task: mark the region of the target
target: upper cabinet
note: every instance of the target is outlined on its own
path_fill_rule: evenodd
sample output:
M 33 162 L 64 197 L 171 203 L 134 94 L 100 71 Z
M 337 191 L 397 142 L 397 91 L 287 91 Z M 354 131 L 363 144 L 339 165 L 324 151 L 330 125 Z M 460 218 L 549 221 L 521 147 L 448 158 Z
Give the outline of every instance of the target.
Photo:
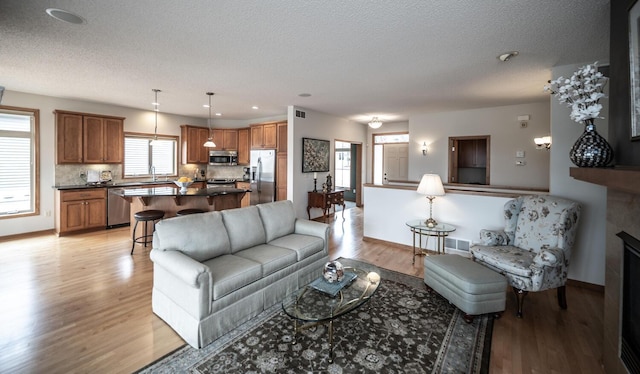
M 238 142 L 238 165 L 249 165 L 250 161 L 250 128 L 242 128 L 238 130 L 237 140 Z
M 238 130 L 234 129 L 212 129 L 212 139 L 216 146 L 210 149 L 212 150 L 238 151 Z
M 182 161 L 181 159 L 182 164 L 207 164 L 209 160 L 209 149 L 203 146 L 209 136 L 209 132 L 208 128 L 199 127 L 187 125 L 181 125 Z
M 251 125 L 251 149 L 275 149 L 277 146 L 277 123 L 267 123 L 263 124 Z
M 122 163 L 124 158 L 124 118 L 56 110 L 54 113 L 56 117 L 56 160 L 57 164 L 74 163 Z

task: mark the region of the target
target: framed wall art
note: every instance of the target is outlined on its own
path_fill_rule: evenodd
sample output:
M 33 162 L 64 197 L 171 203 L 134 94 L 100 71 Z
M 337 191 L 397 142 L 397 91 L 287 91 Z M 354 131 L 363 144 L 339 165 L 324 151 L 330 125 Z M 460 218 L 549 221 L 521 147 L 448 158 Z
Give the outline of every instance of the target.
M 315 172 L 328 172 L 330 169 L 330 141 L 308 138 L 302 138 L 302 173 Z
M 628 13 L 629 19 L 629 52 L 630 74 L 630 88 L 631 100 L 630 104 L 631 120 L 631 140 L 640 140 L 640 24 L 640 1 L 636 1 L 630 9 Z

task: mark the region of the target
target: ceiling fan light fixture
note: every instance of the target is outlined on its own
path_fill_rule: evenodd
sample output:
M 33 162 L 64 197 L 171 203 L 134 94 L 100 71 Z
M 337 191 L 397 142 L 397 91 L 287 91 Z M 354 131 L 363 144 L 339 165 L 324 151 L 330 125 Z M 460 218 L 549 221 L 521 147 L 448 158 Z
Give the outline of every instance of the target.
M 368 124 L 370 128 L 376 129 L 380 128 L 382 125 L 382 121 L 377 118 L 379 117 L 373 117 L 371 121 Z

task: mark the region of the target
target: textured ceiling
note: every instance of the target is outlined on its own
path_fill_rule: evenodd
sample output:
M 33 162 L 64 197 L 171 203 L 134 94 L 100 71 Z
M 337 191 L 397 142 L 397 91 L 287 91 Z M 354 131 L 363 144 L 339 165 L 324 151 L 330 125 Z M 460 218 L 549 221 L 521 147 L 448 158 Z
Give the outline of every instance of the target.
M 387 121 L 407 119 L 412 112 L 454 110 L 506 105 L 544 100 L 543 86 L 550 77 L 552 66 L 597 61 L 608 63 L 609 47 L 609 0 L 405 0 L 391 1 L 349 0 L 247 0 L 211 1 L 139 0 L 81 1 L 1 0 L 0 5 L 0 83 L 8 90 L 100 102 L 151 110 L 152 88 L 160 88 L 161 112 L 207 118 L 205 91 L 214 91 L 214 111 L 222 112 L 225 119 L 248 119 L 284 114 L 288 105 L 296 105 L 365 123 L 375 114 Z M 72 11 L 86 20 L 84 25 L 71 25 L 49 17 L 44 10 L 51 7 Z M 495 57 L 513 49 L 521 54 L 504 64 Z M 312 97 L 298 97 L 299 93 L 310 93 Z

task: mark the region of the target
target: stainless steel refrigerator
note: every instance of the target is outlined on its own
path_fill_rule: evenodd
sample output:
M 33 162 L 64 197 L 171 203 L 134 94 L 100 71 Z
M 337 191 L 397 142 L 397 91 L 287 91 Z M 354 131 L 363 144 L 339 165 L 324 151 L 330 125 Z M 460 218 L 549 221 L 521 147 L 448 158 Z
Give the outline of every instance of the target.
M 275 180 L 276 150 L 252 150 L 250 156 L 251 172 L 250 170 L 251 186 L 251 197 L 250 201 L 251 205 L 275 201 Z

